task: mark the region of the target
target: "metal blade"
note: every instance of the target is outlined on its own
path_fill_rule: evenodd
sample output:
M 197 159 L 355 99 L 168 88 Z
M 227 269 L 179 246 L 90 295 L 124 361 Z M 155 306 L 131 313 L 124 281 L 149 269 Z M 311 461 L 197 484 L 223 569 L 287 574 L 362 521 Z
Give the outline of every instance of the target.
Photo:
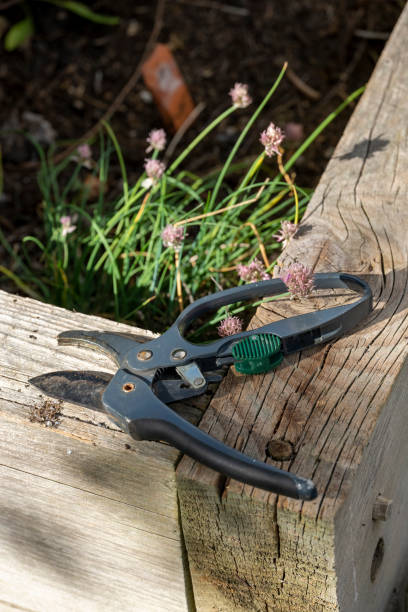
M 57 371 L 38 376 L 29 380 L 29 382 L 48 395 L 60 400 L 66 401 L 72 403 L 101 412 L 106 412 L 103 407 L 102 396 L 113 375 L 105 372 L 89 371 Z
M 153 339 L 139 334 L 131 334 L 94 331 L 76 330 L 68 330 L 58 335 L 58 343 L 61 345 L 72 345 L 83 346 L 95 349 L 100 351 L 112 358 L 120 366 L 127 353 L 139 344 Z
M 48 373 L 33 378 L 28 381 L 46 394 L 57 399 L 75 404 L 101 412 L 106 412 L 103 407 L 102 396 L 114 375 L 108 373 L 95 371 L 57 371 Z M 206 390 L 208 383 L 219 382 L 223 379 L 220 374 L 211 372 L 206 375 L 206 383 L 198 393 L 196 388 L 186 386 L 185 382 L 180 379 L 170 379 L 158 380 L 153 383 L 154 393 L 165 403 L 170 403 L 176 401 L 182 401 L 198 395 Z

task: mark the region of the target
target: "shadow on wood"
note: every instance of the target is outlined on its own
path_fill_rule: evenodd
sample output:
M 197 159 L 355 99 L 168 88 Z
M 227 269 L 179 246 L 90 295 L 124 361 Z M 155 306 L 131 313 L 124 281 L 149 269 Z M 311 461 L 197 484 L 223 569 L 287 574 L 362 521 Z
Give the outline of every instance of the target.
M 60 405 L 54 427 L 30 421 L 33 408 L 43 406 L 45 397 L 26 381 L 33 376 L 57 369 L 114 371 L 116 367 L 105 355 L 83 348 L 57 345 L 57 333 L 69 329 L 95 329 L 128 332 L 136 329 L 106 320 L 75 313 L 27 299 L 0 292 L 0 476 L 1 490 L 0 513 L 0 609 L 36 610 L 121 610 L 155 612 L 159 609 L 188 612 L 189 606 L 178 511 L 174 471 L 179 452 L 166 445 L 148 442 L 136 443 L 113 424 L 104 414 L 66 403 Z M 189 409 L 190 418 L 197 418 L 197 410 Z

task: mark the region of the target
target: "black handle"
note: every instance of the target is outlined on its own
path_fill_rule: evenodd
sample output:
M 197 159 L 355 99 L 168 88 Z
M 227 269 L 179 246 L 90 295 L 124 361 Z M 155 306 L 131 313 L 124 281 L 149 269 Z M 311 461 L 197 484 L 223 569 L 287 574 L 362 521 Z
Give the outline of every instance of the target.
M 274 334 L 281 339 L 283 353 L 288 354 L 335 338 L 347 332 L 368 315 L 372 308 L 372 295 L 368 284 L 361 278 L 342 273 L 319 273 L 314 275 L 314 282 L 317 289 L 327 289 L 336 288 L 351 289 L 360 295 L 359 299 L 353 302 L 307 313 L 275 321 L 255 330 L 246 331 L 216 340 L 208 344 L 194 344 L 184 338 L 183 334 L 193 320 L 205 313 L 237 301 L 254 299 L 260 297 L 283 293 L 288 288 L 281 280 L 275 279 L 249 284 L 219 292 L 200 299 L 189 305 L 179 316 L 175 322 L 162 336 L 147 343 L 144 348 L 152 354 L 148 361 L 140 361 L 137 356 L 138 348 L 127 355 L 127 366 L 136 372 L 140 372 L 163 367 L 180 366 L 207 358 L 221 359 L 214 364 L 219 367 L 225 357 L 231 356 L 232 347 L 234 343 L 250 335 L 266 333 Z
M 255 299 L 279 294 L 287 292 L 287 286 L 279 279 L 272 279 L 270 280 L 257 282 L 246 284 L 211 294 L 195 301 L 184 309 L 175 321 L 174 326 L 178 328 L 181 334 L 183 334 L 191 322 L 209 312 L 218 310 L 220 307 L 233 304 L 242 301 L 251 301 Z
M 183 419 L 173 412 L 171 418 L 153 419 L 137 419 L 130 424 L 130 433 L 139 437 L 141 433 L 144 439 L 165 441 L 201 463 L 227 476 L 248 484 L 265 490 L 297 499 L 308 500 L 314 499 L 317 495 L 316 487 L 312 481 L 298 476 L 256 460 L 222 443 Z
M 116 423 L 118 423 L 137 440 L 161 440 L 167 442 L 198 461 L 227 476 L 256 487 L 297 499 L 310 500 L 316 498 L 317 492 L 313 482 L 251 458 L 244 454 L 222 443 L 183 419 L 156 397 L 148 384 L 140 378 L 122 369 L 117 372 L 103 395 L 103 404 Z

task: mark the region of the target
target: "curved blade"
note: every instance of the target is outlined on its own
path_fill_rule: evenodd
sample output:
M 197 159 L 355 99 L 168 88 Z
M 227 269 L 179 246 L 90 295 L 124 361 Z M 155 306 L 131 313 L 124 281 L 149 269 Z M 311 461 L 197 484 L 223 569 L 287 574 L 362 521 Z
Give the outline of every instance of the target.
M 80 405 L 81 406 L 105 413 L 102 401 L 102 396 L 113 375 L 105 372 L 87 371 L 56 371 L 35 377 L 29 380 L 29 382 L 48 395 L 57 399 Z
M 120 366 L 128 351 L 134 348 L 139 344 L 153 339 L 139 334 L 129 334 L 108 332 L 77 330 L 69 330 L 63 332 L 58 335 L 58 342 L 59 344 L 84 346 L 98 350 L 106 354 L 114 360 Z

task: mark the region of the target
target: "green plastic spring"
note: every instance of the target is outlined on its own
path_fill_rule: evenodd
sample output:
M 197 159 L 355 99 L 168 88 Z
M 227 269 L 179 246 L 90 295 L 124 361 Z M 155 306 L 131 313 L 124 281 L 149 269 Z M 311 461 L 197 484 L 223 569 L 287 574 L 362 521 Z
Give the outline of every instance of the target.
M 232 353 L 234 360 L 234 364 L 237 372 L 247 375 L 265 373 L 277 367 L 283 361 L 283 354 L 281 350 L 281 341 L 279 337 L 273 334 L 256 334 L 247 337 L 236 343 L 232 348 Z

